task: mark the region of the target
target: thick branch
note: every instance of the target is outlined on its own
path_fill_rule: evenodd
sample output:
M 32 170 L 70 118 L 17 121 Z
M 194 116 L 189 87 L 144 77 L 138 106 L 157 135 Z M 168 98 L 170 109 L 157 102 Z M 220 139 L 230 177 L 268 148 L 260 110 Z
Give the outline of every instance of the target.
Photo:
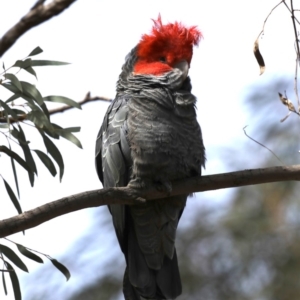
M 45 1 L 38 1 L 26 15 L 16 24 L 4 34 L 0 41 L 0 58 L 16 41 L 20 37 L 26 32 L 32 28 L 41 24 L 42 23 L 59 14 L 71 5 L 71 4 L 77 0 L 54 0 L 47 5 L 42 4 Z
M 41 206 L 14 217 L 0 221 L 0 237 L 4 237 L 39 225 L 54 218 L 68 213 L 86 208 L 100 206 L 110 204 L 134 204 L 141 203 L 141 199 L 152 200 L 173 195 L 188 194 L 195 192 L 200 192 L 219 189 L 266 183 L 283 181 L 300 180 L 300 165 L 285 167 L 274 167 L 263 169 L 252 169 L 241 171 L 192 178 L 179 181 L 173 182 L 173 189 L 171 194 L 157 191 L 154 187 L 142 190 L 137 190 L 126 187 L 120 188 L 113 188 L 103 189 L 85 192 L 60 199 Z

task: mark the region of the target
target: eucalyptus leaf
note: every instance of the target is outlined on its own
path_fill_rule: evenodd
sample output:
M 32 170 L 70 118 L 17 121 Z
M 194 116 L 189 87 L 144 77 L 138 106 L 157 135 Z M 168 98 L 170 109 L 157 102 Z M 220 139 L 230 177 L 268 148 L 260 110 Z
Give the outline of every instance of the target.
M 15 299 L 16 300 L 22 300 L 21 292 L 19 283 L 17 275 L 13 267 L 6 261 L 4 261 L 5 264 L 7 269 L 10 270 L 9 275 L 11 280 L 14 293 Z
M 62 156 L 60 152 L 53 142 L 40 130 L 39 129 L 40 134 L 41 134 L 46 148 L 48 152 L 56 162 L 58 164 L 60 171 L 60 180 L 61 182 L 64 172 L 64 164 Z
M 66 62 L 57 61 L 49 60 L 32 60 L 32 64 L 30 64 L 34 67 L 41 66 L 54 66 L 67 65 L 71 63 Z
M 12 158 L 13 159 L 17 161 L 23 168 L 29 172 L 32 172 L 30 167 L 29 166 L 18 154 L 13 151 L 9 149 L 5 146 L 4 145 L 0 145 L 0 152 L 2 152 L 6 154 Z
M 5 279 L 5 275 L 4 277 L 5 272 L 2 271 L 2 281 L 3 287 L 5 294 L 6 296 L 7 294 L 7 289 Z
M 36 175 L 37 174 L 37 170 L 36 165 L 33 158 L 29 147 L 27 143 L 20 143 L 20 145 L 24 153 L 25 159 L 25 160 L 30 167 L 31 168 L 31 172 L 28 172 L 28 174 L 31 185 L 32 187 L 34 184 L 34 176 L 33 171 Z M 18 126 L 19 130 L 19 137 L 24 141 L 26 141 L 26 138 L 22 128 L 19 124 Z
M 59 96 L 51 95 L 53 96 L 48 96 L 43 98 L 44 101 L 47 101 L 61 103 L 67 104 L 69 106 L 74 107 L 80 109 L 82 109 L 81 108 L 80 104 L 71 99 L 68 98 L 63 96 Z
M 8 73 L 4 74 L 4 76 L 5 78 L 10 80 L 13 85 L 20 91 L 22 92 L 22 88 L 21 84 L 19 80 L 15 75 L 10 73 Z
M 21 94 L 17 93 L 14 94 L 5 101 L 5 103 L 8 103 L 13 101 L 21 97 Z
M 24 81 L 20 81 L 21 84 L 23 89 L 23 93 L 28 96 L 33 98 L 39 105 L 42 105 L 44 101 L 43 102 L 43 98 L 40 93 L 38 89 L 33 85 L 29 83 Z
M 66 278 L 67 282 L 70 279 L 71 275 L 68 269 L 63 265 L 55 259 L 51 258 L 49 258 L 52 263 L 59 271 L 63 273 Z
M 17 247 L 20 252 L 21 253 L 28 258 L 35 261 L 39 263 L 43 263 L 43 260 L 37 255 L 30 251 L 25 247 L 23 245 L 19 244 L 16 243 Z
M 1 100 L 0 99 L 0 104 L 3 108 L 5 112 L 5 113 L 7 116 L 10 115 L 16 120 L 18 119 L 17 114 L 11 109 L 9 105 L 8 105 L 4 102 Z
M 56 176 L 57 172 L 55 167 L 51 159 L 45 153 L 41 151 L 36 149 L 37 150 L 33 150 L 38 156 L 45 166 L 48 169 L 52 176 Z
M 22 212 L 22 210 L 19 202 L 13 191 L 10 186 L 4 178 L 2 177 L 3 180 L 5 185 L 6 190 L 11 200 L 19 214 L 23 213 Z
M 17 256 L 15 252 L 8 247 L 4 245 L 0 244 L 0 252 L 1 252 L 11 261 L 18 267 L 22 270 L 26 272 L 28 272 L 28 270 L 26 266 L 21 259 Z
M 15 182 L 16 187 L 18 194 L 19 199 L 20 197 L 20 193 L 19 188 L 17 175 L 15 166 L 14 159 L 11 157 L 10 156 L 12 168 Z M 9 143 L 9 145 L 11 151 L 11 147 Z
M 39 46 L 37 47 L 33 50 L 32 50 L 28 56 L 29 57 L 30 56 L 34 56 L 43 52 L 43 51 Z

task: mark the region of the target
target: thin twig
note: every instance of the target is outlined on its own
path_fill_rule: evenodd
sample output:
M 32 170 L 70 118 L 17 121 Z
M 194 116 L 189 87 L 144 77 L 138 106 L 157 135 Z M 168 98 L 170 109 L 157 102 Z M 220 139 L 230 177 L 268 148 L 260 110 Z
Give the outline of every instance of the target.
M 285 0 L 283 2 L 288 10 L 289 10 L 290 13 L 292 13 L 291 9 L 289 8 L 285 1 Z M 296 22 L 300 25 L 300 24 L 299 20 L 295 17 Z M 300 11 L 298 9 L 294 9 L 294 11 Z
M 292 16 L 291 16 L 293 24 L 294 31 L 296 44 L 297 50 L 297 62 L 300 63 L 300 53 L 298 37 L 295 21 L 294 11 L 293 6 L 293 0 L 290 1 L 291 5 L 291 12 Z
M 247 134 L 245 128 L 247 127 L 246 125 L 243 129 L 244 133 L 247 137 L 253 141 L 266 149 L 272 153 L 281 163 L 285 166 L 285 165 L 275 153 L 270 149 L 264 145 L 254 139 Z
M 272 13 L 280 4 L 285 2 L 285 0 L 280 1 L 276 6 L 275 5 L 268 15 L 265 20 L 263 24 L 263 27 L 257 38 L 257 40 L 258 40 L 260 36 L 264 33 L 264 29 L 267 21 L 269 17 Z
M 73 3 L 77 0 L 54 0 L 47 5 L 43 5 L 43 1 L 38 1 L 26 15 L 16 24 L 10 29 L 6 32 L 0 40 L 0 57 L 26 32 L 32 28 L 42 23 L 59 14 L 69 7 Z
M 112 99 L 107 97 L 101 96 L 96 96 L 92 97 L 90 96 L 90 92 L 88 92 L 83 100 L 78 102 L 77 103 L 81 105 L 87 104 L 87 103 L 95 101 L 105 101 L 110 102 L 111 100 Z M 58 108 L 50 110 L 49 111 L 49 115 L 52 115 L 57 113 L 61 113 L 67 110 L 75 108 L 72 106 L 63 106 Z M 10 124 L 26 120 L 26 114 L 22 115 L 19 115 L 17 120 L 16 120 L 11 117 L 9 118 L 9 122 Z M 8 123 L 7 118 L 1 117 L 0 118 L 0 123 Z
M 84 99 L 81 101 L 77 103 L 81 105 L 91 102 L 96 101 L 107 101 L 107 102 L 111 101 L 111 98 L 100 96 L 91 97 L 90 94 L 90 92 L 88 92 Z M 49 111 L 49 114 L 54 115 L 52 114 L 61 113 L 67 110 L 75 108 L 71 106 L 63 106 Z

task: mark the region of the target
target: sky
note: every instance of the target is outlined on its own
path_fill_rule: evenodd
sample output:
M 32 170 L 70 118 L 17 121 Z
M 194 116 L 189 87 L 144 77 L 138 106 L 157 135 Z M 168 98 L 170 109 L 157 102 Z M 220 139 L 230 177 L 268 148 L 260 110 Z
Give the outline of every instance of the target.
M 54 95 L 62 95 L 77 101 L 81 101 L 89 90 L 92 96 L 114 97 L 116 82 L 126 55 L 137 43 L 143 33 L 149 33 L 153 20 L 161 13 L 163 22 L 179 21 L 188 26 L 197 25 L 203 35 L 199 47 L 195 48 L 190 71 L 193 87 L 193 93 L 198 97 L 197 114 L 202 130 L 207 153 L 207 164 L 203 174 L 212 174 L 236 170 L 225 165 L 220 159 L 219 150 L 227 144 L 234 144 L 237 150 L 241 143 L 247 140 L 243 132 L 243 127 L 248 124 L 251 129 L 251 122 L 242 101 L 250 86 L 256 83 L 266 82 L 279 75 L 293 74 L 295 65 L 294 41 L 291 18 L 283 5 L 272 13 L 265 28 L 265 34 L 260 41 L 260 48 L 266 62 L 266 72 L 261 77 L 253 53 L 253 44 L 262 28 L 265 19 L 270 11 L 279 1 L 262 1 L 258 0 L 246 1 L 232 0 L 198 1 L 184 0 L 121 1 L 79 0 L 60 15 L 24 34 L 1 59 L 7 67 L 30 53 L 35 47 L 40 46 L 44 51 L 36 59 L 49 59 L 70 62 L 69 66 L 55 67 L 42 67 L 37 70 L 38 80 L 25 74 L 20 76 L 36 85 L 43 96 Z M 65 174 L 61 184 L 58 177 L 53 178 L 42 165 L 38 166 L 39 175 L 33 189 L 30 186 L 26 173 L 19 169 L 22 208 L 25 211 L 65 196 L 101 187 L 94 168 L 94 149 L 95 139 L 108 105 L 102 101 L 84 105 L 82 110 L 73 110 L 53 116 L 52 121 L 63 127 L 81 126 L 81 132 L 75 135 L 82 141 L 83 150 L 64 140 L 57 142 L 65 161 Z M 25 238 L 21 233 L 9 237 L 13 240 L 54 257 L 59 256 L 90 226 L 93 209 L 87 209 L 54 219 L 26 232 Z M 35 1 L 23 0 L 1 1 L 0 37 L 26 14 Z M 5 191 L 2 185 L 0 219 L 12 217 L 16 212 Z M 210 200 L 209 205 L 223 206 L 228 192 L 220 191 L 204 193 Z M 9 171 L 11 166 L 2 155 L 1 160 L 3 172 L 13 187 L 13 178 Z M 35 133 L 28 129 L 28 138 L 32 135 L 31 147 L 44 148 Z M 279 102 L 274 106 L 278 113 L 278 119 L 282 118 L 287 112 Z M 0 86 L 0 99 L 7 99 L 7 92 Z M 37 268 L 37 264 L 32 264 L 26 260 L 31 273 Z M 3 299 L 14 299 L 10 288 L 9 295 Z M 3 291 L 0 284 L 0 296 L 2 300 Z

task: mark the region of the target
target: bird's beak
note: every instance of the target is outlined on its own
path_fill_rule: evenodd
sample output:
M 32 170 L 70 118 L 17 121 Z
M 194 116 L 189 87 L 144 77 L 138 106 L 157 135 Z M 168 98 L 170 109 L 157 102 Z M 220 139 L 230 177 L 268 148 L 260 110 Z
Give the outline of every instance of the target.
M 174 68 L 176 68 L 182 71 L 184 80 L 185 80 L 185 79 L 188 75 L 189 67 L 188 62 L 185 60 L 183 60 L 179 62 L 174 65 Z

